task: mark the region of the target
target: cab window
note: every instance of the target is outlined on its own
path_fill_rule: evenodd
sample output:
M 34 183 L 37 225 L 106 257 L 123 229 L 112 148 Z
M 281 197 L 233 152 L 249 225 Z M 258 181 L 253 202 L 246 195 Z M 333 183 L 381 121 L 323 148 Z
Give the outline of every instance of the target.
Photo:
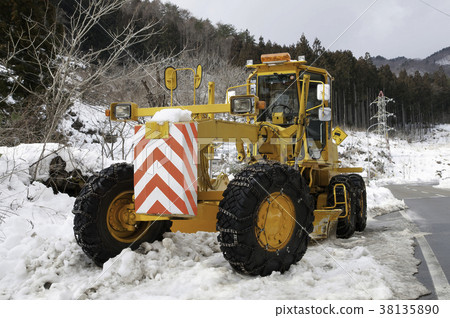
M 259 121 L 272 121 L 272 114 L 277 113 L 283 113 L 284 118 L 286 119 L 286 123 L 293 123 L 294 118 L 298 116 L 299 108 L 299 101 L 296 78 L 296 74 L 275 74 L 271 75 L 258 76 L 258 96 L 261 101 L 266 101 L 266 109 L 262 111 L 258 118 Z

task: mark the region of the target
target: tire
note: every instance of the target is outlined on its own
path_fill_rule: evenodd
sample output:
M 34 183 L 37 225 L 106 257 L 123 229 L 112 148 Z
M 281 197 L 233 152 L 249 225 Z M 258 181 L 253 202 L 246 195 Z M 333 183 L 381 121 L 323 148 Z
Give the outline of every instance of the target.
M 170 229 L 171 221 L 138 222 L 134 225 L 127 225 L 129 229 L 124 229 L 118 218 L 126 209 L 126 205 L 132 202 L 132 197 L 134 193 L 133 174 L 133 166 L 125 163 L 118 163 L 103 170 L 98 174 L 89 178 L 87 182 L 76 199 L 73 210 L 74 216 L 74 232 L 76 240 L 88 257 L 92 259 L 97 265 L 102 266 L 108 259 L 117 255 L 124 249 L 128 247 L 134 249 L 138 248 L 142 242 L 151 242 L 162 239 L 162 235 Z
M 219 205 L 219 211 L 217 215 L 217 230 L 220 232 L 218 238 L 224 257 L 237 272 L 245 274 L 266 276 L 275 271 L 284 272 L 288 270 L 291 265 L 299 261 L 305 253 L 310 239 L 309 234 L 313 229 L 313 199 L 309 193 L 309 188 L 300 173 L 292 168 L 277 162 L 264 161 L 248 166 L 236 175 L 223 194 L 224 198 Z
M 366 228 L 367 220 L 367 195 L 366 190 L 365 183 L 363 179 L 360 175 L 356 174 L 347 175 L 355 187 L 355 192 L 356 200 L 355 205 L 356 213 L 356 217 L 355 230 L 361 232 Z
M 354 187 L 351 181 L 347 175 L 338 175 L 331 178 L 328 188 L 327 206 L 334 206 L 335 202 L 334 193 L 333 189 L 336 184 L 343 184 L 345 187 L 345 193 L 343 187 L 339 186 L 336 187 L 336 202 L 344 202 L 346 196 L 347 200 L 347 205 L 349 208 L 349 212 L 346 217 L 341 217 L 339 217 L 338 222 L 336 236 L 339 238 L 350 238 L 354 234 L 355 230 L 356 221 L 355 192 Z M 343 211 L 341 215 L 342 216 L 346 214 L 345 208 L 345 204 L 337 204 L 336 207 L 338 209 L 342 209 Z

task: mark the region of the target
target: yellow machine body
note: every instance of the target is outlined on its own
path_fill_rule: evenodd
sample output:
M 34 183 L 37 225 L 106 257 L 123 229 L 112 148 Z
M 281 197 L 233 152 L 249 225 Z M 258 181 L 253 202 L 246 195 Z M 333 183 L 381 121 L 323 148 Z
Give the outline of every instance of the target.
M 251 164 L 260 160 L 274 160 L 297 168 L 308 184 L 312 195 L 316 198 L 314 230 L 311 236 L 315 238 L 326 238 L 335 234 L 338 217 L 345 217 L 342 206 L 348 207 L 346 202 L 335 202 L 334 206 L 327 206 L 328 186 L 331 178 L 342 173 L 361 172 L 362 168 L 339 168 L 337 146 L 332 138 L 338 135 L 343 141 L 343 130 L 333 134 L 331 116 L 331 97 L 325 98 L 326 94 L 330 95 L 332 82 L 332 77 L 326 70 L 305 65 L 305 61 L 292 61 L 284 54 L 262 56 L 263 64 L 246 65 L 252 71 L 245 84 L 239 86 L 247 88 L 247 95 L 233 97 L 222 104 L 215 104 L 214 83 L 210 82 L 208 104 L 160 107 L 137 107 L 134 103 L 130 109 L 130 118 L 119 118 L 115 107 L 127 103 L 113 103 L 109 111 L 112 120 L 126 120 L 149 116 L 164 109 L 184 109 L 192 112 L 192 118 L 198 125 L 198 209 L 196 217 L 182 218 L 171 215 L 148 215 L 136 214 L 133 221 L 144 221 L 172 220 L 173 224 L 171 230 L 191 233 L 199 231 L 216 231 L 216 216 L 222 196 L 228 182 L 228 177 L 223 175 L 214 180 L 208 175 L 209 163 L 214 154 L 213 143 L 224 142 L 235 143 L 238 154 L 238 160 Z M 214 119 L 217 113 L 226 113 L 247 118 L 245 122 L 227 121 Z M 172 94 L 176 86 L 176 70 L 168 67 L 166 83 Z M 148 137 L 165 134 L 164 126 L 158 127 L 154 123 L 146 125 Z M 198 67 L 194 87 L 194 94 L 201 80 L 201 67 Z M 317 99 L 317 90 L 322 90 L 322 100 Z M 274 105 L 278 105 L 276 109 L 269 109 Z M 278 83 L 279 89 L 272 82 Z M 291 110 L 290 105 L 296 105 Z M 341 203 L 340 208 L 335 208 Z

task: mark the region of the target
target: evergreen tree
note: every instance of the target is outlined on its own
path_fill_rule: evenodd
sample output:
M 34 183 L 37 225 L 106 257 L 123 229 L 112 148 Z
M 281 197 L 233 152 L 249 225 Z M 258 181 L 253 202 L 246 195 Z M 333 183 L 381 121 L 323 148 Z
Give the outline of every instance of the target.
M 49 58 L 51 54 L 51 40 L 45 40 L 48 36 L 39 25 L 50 26 L 55 20 L 55 12 L 54 7 L 45 0 L 5 0 L 0 3 L 0 60 L 8 62 L 4 67 L 11 71 L 14 76 L 18 76 L 25 84 L 25 86 L 31 90 L 37 89 L 40 84 L 39 78 L 46 75 L 41 73 L 36 59 Z M 25 91 L 18 88 L 14 93 L 13 98 L 18 101 L 23 100 L 27 95 Z M 11 88 L 7 82 L 7 78 L 1 76 L 3 88 L 7 90 L 0 93 L 5 96 Z M 39 56 L 36 55 L 32 46 L 39 44 Z M 11 61 L 9 58 L 15 50 L 15 56 Z M 40 24 L 33 24 L 29 21 L 35 21 Z
M 13 125 L 11 121 L 20 119 L 26 111 L 25 107 L 31 102 L 31 107 L 39 108 L 29 100 L 29 91 L 40 91 L 45 90 L 46 77 L 49 75 L 40 66 L 42 61 L 47 61 L 52 58 L 52 37 L 58 34 L 48 34 L 45 30 L 54 24 L 56 17 L 55 8 L 46 0 L 5 0 L 0 3 L 0 59 L 2 71 L 0 71 L 0 120 L 2 125 L 6 126 Z M 21 82 L 23 87 L 15 85 L 12 76 Z
M 313 50 L 309 44 L 309 42 L 306 37 L 304 33 L 303 32 L 299 40 L 293 50 L 292 55 L 293 53 L 293 58 L 297 58 L 299 56 L 305 56 L 306 61 L 310 63 L 314 62 L 314 55 Z

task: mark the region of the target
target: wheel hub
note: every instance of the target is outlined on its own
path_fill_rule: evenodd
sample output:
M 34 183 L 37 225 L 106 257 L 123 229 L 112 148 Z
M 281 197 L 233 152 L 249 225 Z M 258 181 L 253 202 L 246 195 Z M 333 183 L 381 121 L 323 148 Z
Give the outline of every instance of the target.
M 260 245 L 269 251 L 275 251 L 284 248 L 290 240 L 296 223 L 295 216 L 295 208 L 290 198 L 284 194 L 276 192 L 269 195 L 261 204 L 258 211 L 255 232 Z
M 128 191 L 119 194 L 112 200 L 107 212 L 107 226 L 110 233 L 116 240 L 126 243 L 130 243 L 136 240 L 150 226 L 151 222 L 136 222 L 133 210 L 134 203 L 133 200 L 133 191 Z

